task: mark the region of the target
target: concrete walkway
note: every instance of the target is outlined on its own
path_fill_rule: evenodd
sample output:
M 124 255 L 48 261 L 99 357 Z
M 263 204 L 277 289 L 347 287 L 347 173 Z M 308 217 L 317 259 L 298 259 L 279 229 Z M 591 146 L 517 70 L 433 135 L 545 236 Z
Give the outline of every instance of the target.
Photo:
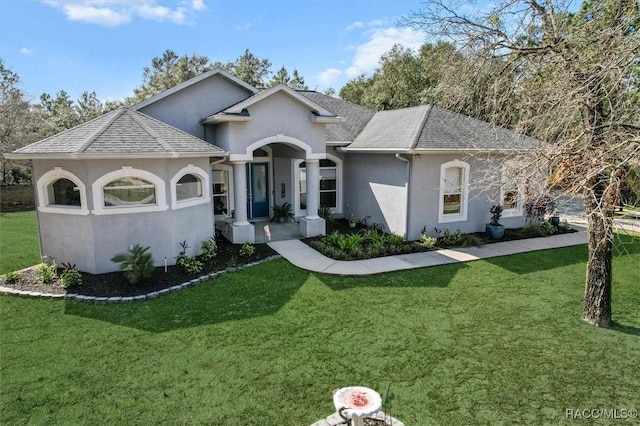
M 452 263 L 462 262 L 533 251 L 578 245 L 587 243 L 586 229 L 582 227 L 576 227 L 577 233 L 559 235 L 488 244 L 478 247 L 471 247 L 452 249 L 446 249 L 420 253 L 407 254 L 355 261 L 341 261 L 328 258 L 299 240 L 294 240 L 271 242 L 269 246 L 294 265 L 306 270 L 334 275 L 368 275 L 394 271 L 426 267 Z

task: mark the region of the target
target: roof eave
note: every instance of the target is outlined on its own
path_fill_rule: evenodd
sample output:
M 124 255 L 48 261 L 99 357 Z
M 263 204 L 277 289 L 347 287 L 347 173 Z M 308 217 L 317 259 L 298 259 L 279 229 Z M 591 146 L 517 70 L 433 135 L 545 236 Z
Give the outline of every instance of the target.
M 204 119 L 199 122 L 202 124 L 213 124 L 225 122 L 245 122 L 251 120 L 251 116 L 243 114 L 244 115 L 228 114 L 215 114 Z
M 6 158 L 10 159 L 31 160 L 79 160 L 102 159 L 128 159 L 132 158 L 141 159 L 155 159 L 178 158 L 198 158 L 225 157 L 230 154 L 225 151 L 219 152 L 175 152 L 153 153 L 45 153 L 41 154 L 29 153 L 18 153 L 4 154 Z
M 343 123 L 346 120 L 342 117 L 334 116 L 322 116 L 313 114 L 312 117 L 312 122 L 316 123 L 331 124 Z

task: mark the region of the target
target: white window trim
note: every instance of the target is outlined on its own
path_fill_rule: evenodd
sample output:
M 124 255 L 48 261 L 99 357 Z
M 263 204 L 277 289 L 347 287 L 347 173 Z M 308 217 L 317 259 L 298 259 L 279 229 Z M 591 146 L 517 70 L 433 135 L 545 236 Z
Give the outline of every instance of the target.
M 329 153 L 326 154 L 326 159 L 333 161 L 336 165 L 336 208 L 331 209 L 331 214 L 342 214 L 343 210 L 343 161 L 338 157 Z M 304 159 L 294 159 L 292 162 L 293 200 L 294 208 L 294 216 L 306 216 L 306 209 L 300 209 L 300 187 L 298 171 L 301 163 L 307 161 Z
M 441 165 L 440 174 L 440 182 L 438 210 L 439 219 L 439 223 L 444 223 L 466 221 L 468 212 L 469 186 L 469 177 L 470 165 L 467 163 L 457 159 L 450 162 L 445 163 Z M 463 171 L 462 198 L 461 203 L 461 212 L 457 214 L 443 214 L 444 206 L 445 184 L 445 170 L 452 167 L 461 168 Z
M 503 205 L 505 195 L 507 191 L 506 184 L 513 182 L 518 192 L 518 198 L 517 203 L 515 209 L 504 209 L 502 213 L 502 217 L 518 217 L 523 215 L 523 205 L 524 203 L 522 187 L 517 180 L 510 179 L 505 170 L 503 170 L 501 175 L 500 198 L 500 204 Z
M 210 183 L 209 174 L 202 169 L 192 164 L 190 164 L 179 171 L 178 171 L 170 181 L 171 193 L 171 201 L 172 209 L 176 210 L 179 209 L 204 204 L 210 203 L 211 199 L 210 194 Z M 187 174 L 195 175 L 200 180 L 202 188 L 202 196 L 178 201 L 177 198 L 177 184 L 179 180 Z
M 228 165 L 222 164 L 217 164 L 212 167 L 212 170 L 225 171 L 228 173 L 228 183 L 229 187 L 227 191 L 228 201 L 228 215 L 214 215 L 214 220 L 225 220 L 231 216 L 231 212 L 235 210 L 234 188 L 234 184 L 233 167 Z M 213 199 L 214 196 L 212 192 L 211 198 Z M 213 205 L 212 209 L 216 207 Z
M 54 169 L 46 173 L 39 178 L 36 184 L 39 204 L 38 211 L 46 213 L 56 213 L 74 215 L 89 215 L 90 211 L 87 206 L 86 187 L 76 175 L 59 167 L 55 167 Z M 58 180 L 63 178 L 71 181 L 78 187 L 80 194 L 80 198 L 81 206 L 76 206 L 50 205 L 48 186 Z
M 126 214 L 165 211 L 169 209 L 166 200 L 166 195 L 165 182 L 153 173 L 139 169 L 135 169 L 130 166 L 123 166 L 122 169 L 107 173 L 95 181 L 92 186 L 94 209 L 92 214 L 99 215 Z M 104 207 L 103 187 L 117 179 L 127 177 L 134 177 L 146 180 L 154 184 L 156 188 L 156 205 L 121 206 Z

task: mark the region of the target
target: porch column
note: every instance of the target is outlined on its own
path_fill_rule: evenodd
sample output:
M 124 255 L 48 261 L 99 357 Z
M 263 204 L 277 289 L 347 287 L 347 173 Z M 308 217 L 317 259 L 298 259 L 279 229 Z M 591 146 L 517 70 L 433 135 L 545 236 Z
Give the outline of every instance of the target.
M 234 219 L 233 226 L 242 226 L 249 225 L 247 218 L 247 194 L 246 161 L 234 161 L 233 163 L 234 197 L 235 198 L 234 205 Z
M 306 194 L 307 198 L 306 203 L 306 209 L 307 213 L 304 219 L 319 219 L 318 213 L 320 192 L 320 183 L 319 160 L 315 159 L 305 159 L 306 167 Z

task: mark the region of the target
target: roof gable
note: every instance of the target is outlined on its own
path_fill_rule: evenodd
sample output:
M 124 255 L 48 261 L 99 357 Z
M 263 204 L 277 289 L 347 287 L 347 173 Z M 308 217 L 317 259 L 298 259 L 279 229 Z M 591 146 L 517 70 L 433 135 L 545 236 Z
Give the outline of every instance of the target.
M 163 99 L 173 94 L 213 76 L 218 75 L 245 89 L 254 94 L 259 92 L 260 90 L 229 73 L 219 68 L 215 68 L 194 77 L 177 85 L 163 91 L 145 100 L 131 106 L 132 109 L 136 111 Z
M 14 151 L 6 156 L 13 158 L 79 158 L 130 157 L 134 156 L 149 157 L 197 157 L 222 156 L 226 154 L 222 149 L 137 111 L 127 108 L 121 108 L 73 128 Z
M 223 110 L 209 116 L 202 120 L 203 123 L 210 123 L 224 121 L 242 121 L 249 120 L 250 117 L 247 111 L 250 107 L 268 98 L 277 94 L 285 94 L 310 110 L 314 115 L 314 121 L 327 123 L 343 121 L 332 112 L 299 93 L 285 84 L 281 84 L 262 91 L 248 98 L 228 107 Z M 241 119 L 240 117 L 246 117 Z

